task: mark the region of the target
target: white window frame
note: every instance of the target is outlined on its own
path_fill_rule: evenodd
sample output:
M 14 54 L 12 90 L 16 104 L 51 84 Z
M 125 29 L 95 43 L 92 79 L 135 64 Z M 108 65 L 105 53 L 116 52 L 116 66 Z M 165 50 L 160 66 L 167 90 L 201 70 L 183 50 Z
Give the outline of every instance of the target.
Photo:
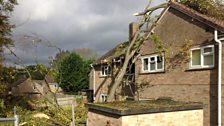
M 145 56 L 141 58 L 142 63 L 141 67 L 142 67 L 141 71 L 142 69 L 142 73 L 150 73 L 159 72 L 163 72 L 164 70 L 164 63 L 165 57 L 164 59 L 164 54 L 162 54 L 162 62 L 162 68 L 161 69 L 157 69 L 157 57 L 160 56 L 161 56 L 160 54 L 153 54 L 155 55 L 151 55 Z M 154 63 L 155 61 L 155 70 L 150 70 L 150 63 L 151 61 L 150 60 L 153 56 L 155 59 Z M 148 70 L 144 70 L 144 59 L 148 59 Z
M 107 94 L 100 94 L 100 101 L 102 102 L 106 102 L 107 100 L 107 96 L 108 98 Z
M 214 45 L 207 45 L 207 46 L 192 48 L 190 51 L 190 65 L 189 63 L 190 69 L 203 68 L 213 68 L 215 64 L 215 58 L 214 49 Z M 194 51 L 195 50 L 200 50 L 201 53 L 200 54 L 201 59 L 200 60 L 201 64 L 199 65 L 194 65 L 193 67 L 192 62 L 192 51 Z M 204 56 L 206 56 L 207 55 L 213 55 L 213 64 L 211 65 L 204 65 Z M 204 53 L 204 49 L 207 48 L 212 48 L 212 52 Z
M 101 73 L 101 76 L 105 77 L 105 76 L 109 76 L 111 74 L 111 66 L 110 65 L 103 65 L 103 66 L 101 66 L 101 72 L 100 73 Z M 107 70 L 107 75 L 105 71 Z M 103 68 L 105 68 L 103 69 Z M 103 71 L 103 70 L 105 70 Z

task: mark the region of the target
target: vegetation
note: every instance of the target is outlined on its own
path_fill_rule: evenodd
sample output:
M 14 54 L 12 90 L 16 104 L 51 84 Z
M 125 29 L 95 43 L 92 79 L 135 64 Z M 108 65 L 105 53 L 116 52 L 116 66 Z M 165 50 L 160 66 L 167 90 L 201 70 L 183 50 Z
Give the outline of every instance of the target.
M 221 20 L 224 20 L 224 8 L 214 0 L 181 0 L 181 4 L 182 3 L 187 6 L 193 9 L 202 13 L 203 14 L 210 15 L 208 16 L 214 17 Z
M 57 107 L 51 106 L 50 106 L 46 108 L 32 109 L 27 101 L 27 100 L 22 97 L 11 97 L 7 102 L 5 108 L 4 114 L 0 116 L 8 117 L 12 117 L 13 115 L 13 107 L 16 106 L 17 114 L 18 115 L 20 116 L 20 124 L 32 125 L 36 126 L 41 125 L 41 126 L 58 125 L 70 125 L 71 121 L 72 114 L 72 110 L 71 106 L 66 106 L 62 108 L 64 109 L 58 109 Z M 82 98 L 77 98 L 77 105 L 75 108 L 75 117 L 76 125 L 81 124 L 86 122 L 87 114 L 87 110 L 84 106 L 84 103 Z M 1 122 L 0 124 L 1 126 Z
M 152 109 L 155 108 L 166 108 L 179 107 L 195 105 L 199 105 L 200 103 L 181 102 L 175 101 L 168 99 L 160 99 L 156 100 L 140 101 L 118 101 L 102 103 L 95 103 L 95 105 L 106 107 L 119 110 L 130 110 L 148 108 Z
M 90 65 L 92 62 L 92 60 L 83 60 L 79 55 L 74 52 L 73 52 L 66 56 L 62 59 L 61 63 L 61 72 L 58 77 L 59 79 L 61 74 L 61 81 L 60 85 L 65 91 L 70 92 L 77 92 L 82 90 L 83 89 L 87 89 L 88 87 L 89 79 L 88 75 L 90 70 Z
M 17 1 L 15 0 L 3 0 L 5 1 L 0 1 L 0 32 L 0 77 L 3 77 L 4 75 L 4 70 L 2 63 L 4 59 L 3 54 L 3 47 L 6 46 L 13 45 L 13 42 L 11 38 L 11 31 L 15 26 L 11 24 L 10 25 L 9 19 L 10 13 L 13 11 L 14 7 L 17 3 Z M 1 78 L 0 81 L 0 90 L 4 90 L 4 89 L 6 86 L 3 85 L 7 85 L 7 81 L 6 83 L 5 80 Z
M 12 77 L 7 75 L 10 75 L 11 73 L 10 71 L 6 76 L 5 72 L 7 71 L 5 71 L 2 63 L 4 59 L 3 54 L 3 47 L 6 46 L 13 45 L 13 42 L 11 38 L 11 31 L 15 26 L 9 23 L 9 17 L 14 8 L 14 7 L 17 3 L 17 1 L 15 0 L 1 0 L 0 3 L 0 92 L 1 96 L 4 96 L 7 90 L 9 82 L 12 80 L 7 77 Z M 2 114 L 2 110 L 4 110 L 5 109 L 4 100 L 5 102 L 4 97 L 1 97 L 0 100 L 0 117 Z

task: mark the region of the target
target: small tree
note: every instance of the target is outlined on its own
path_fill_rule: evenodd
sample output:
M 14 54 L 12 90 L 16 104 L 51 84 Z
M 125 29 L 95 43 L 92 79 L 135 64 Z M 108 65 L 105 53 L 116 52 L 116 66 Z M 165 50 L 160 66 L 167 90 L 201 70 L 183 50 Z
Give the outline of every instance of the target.
M 87 89 L 88 87 L 88 80 L 89 82 L 88 74 L 90 69 L 89 68 L 89 64 L 92 62 L 88 60 L 87 61 L 82 59 L 79 55 L 74 52 L 72 52 L 61 61 L 61 82 L 60 86 L 66 91 L 71 92 L 77 92 L 83 89 Z

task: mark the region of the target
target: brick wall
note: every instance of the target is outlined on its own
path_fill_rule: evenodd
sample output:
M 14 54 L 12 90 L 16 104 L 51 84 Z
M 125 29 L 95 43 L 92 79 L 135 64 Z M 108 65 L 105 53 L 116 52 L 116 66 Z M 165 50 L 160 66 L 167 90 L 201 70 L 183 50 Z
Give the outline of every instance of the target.
M 157 113 L 143 114 L 135 115 L 121 116 L 117 116 L 101 112 L 97 111 L 89 111 L 88 114 L 87 125 L 90 126 L 203 126 L 203 110 L 190 110 L 186 111 L 179 111 L 169 112 Z
M 159 22 L 153 32 L 161 39 L 168 51 L 165 55 L 165 71 L 161 73 L 151 73 L 145 74 L 141 73 L 141 59 L 138 60 L 136 64 L 136 83 L 148 82 L 148 85 L 143 88 L 139 93 L 141 98 L 150 98 L 167 97 L 171 97 L 175 100 L 185 101 L 189 101 L 202 102 L 206 105 L 204 111 L 204 126 L 210 126 L 217 125 L 217 74 L 217 53 L 217 46 L 215 46 L 215 67 L 210 69 L 189 70 L 189 62 L 184 62 L 178 59 L 178 54 L 180 54 L 180 51 L 183 46 L 185 40 L 193 40 L 193 47 L 211 44 L 215 45 L 213 38 L 213 29 L 204 24 L 185 15 L 174 9 L 170 9 L 164 16 L 160 22 Z M 156 52 L 156 48 L 154 42 L 146 41 L 142 46 L 140 54 L 145 55 L 143 56 L 152 54 Z M 224 81 L 223 75 L 222 80 Z

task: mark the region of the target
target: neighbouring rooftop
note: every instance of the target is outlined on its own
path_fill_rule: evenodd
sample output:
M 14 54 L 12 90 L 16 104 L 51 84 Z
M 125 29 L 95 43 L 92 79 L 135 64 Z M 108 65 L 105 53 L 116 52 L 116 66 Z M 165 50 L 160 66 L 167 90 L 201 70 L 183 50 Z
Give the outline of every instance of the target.
M 148 100 L 146 101 L 118 101 L 114 102 L 98 103 L 92 103 L 86 104 L 87 107 L 92 110 L 96 110 L 100 111 L 117 115 L 127 115 L 138 114 L 151 113 L 164 112 L 179 111 L 188 110 L 203 109 L 203 105 L 202 103 L 190 102 L 184 102 L 169 100 Z

